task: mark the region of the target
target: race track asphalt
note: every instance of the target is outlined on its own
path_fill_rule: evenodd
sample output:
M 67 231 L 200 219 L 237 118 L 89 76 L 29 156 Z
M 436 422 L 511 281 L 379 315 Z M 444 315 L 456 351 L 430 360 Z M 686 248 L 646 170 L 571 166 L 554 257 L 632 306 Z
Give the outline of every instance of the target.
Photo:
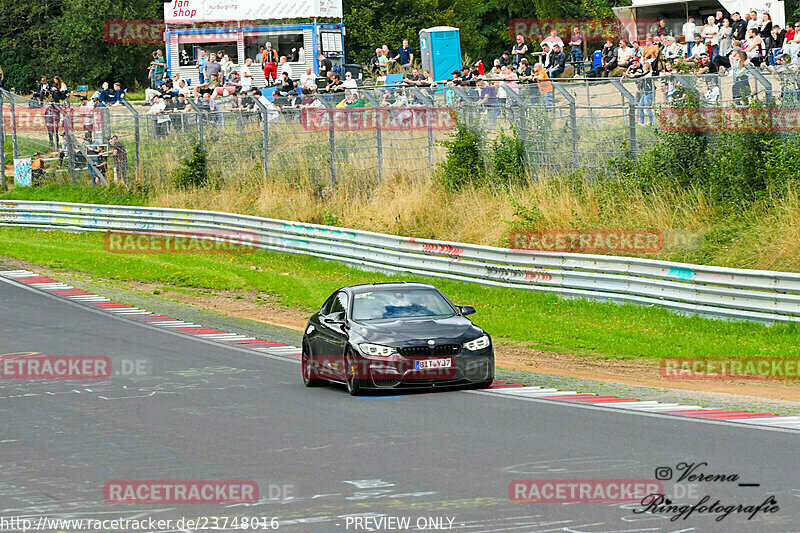
M 800 433 L 559 405 L 542 401 L 521 401 L 490 394 L 460 391 L 352 398 L 339 385 L 306 390 L 301 381 L 297 362 L 168 333 L 126 319 L 96 312 L 9 282 L 0 282 L 0 353 L 37 352 L 48 355 L 105 355 L 116 370 L 141 360 L 140 375 L 112 375 L 104 380 L 0 380 L 0 517 L 135 518 L 278 517 L 281 531 L 367 531 L 356 527 L 356 517 L 408 517 L 415 529 L 421 517 L 452 519 L 451 531 L 470 532 L 800 531 Z M 509 500 L 509 484 L 515 479 L 653 479 L 657 467 L 675 467 L 682 462 L 708 463 L 699 471 L 738 476 L 738 482 L 663 483 L 676 502 L 693 504 L 706 495 L 725 504 L 756 505 L 773 495 L 781 509 L 749 519 L 738 513 L 716 522 L 717 515 L 696 515 L 672 521 L 669 514 L 643 513 L 639 503 L 516 503 Z M 103 486 L 113 480 L 253 480 L 260 486 L 261 500 L 254 504 L 106 504 Z M 372 531 L 393 531 L 387 527 L 373 527 Z

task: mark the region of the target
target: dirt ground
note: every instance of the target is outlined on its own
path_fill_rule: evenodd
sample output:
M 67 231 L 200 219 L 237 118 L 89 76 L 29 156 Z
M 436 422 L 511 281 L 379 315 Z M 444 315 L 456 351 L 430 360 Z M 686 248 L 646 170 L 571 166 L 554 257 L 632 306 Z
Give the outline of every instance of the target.
M 800 383 L 794 381 L 772 380 L 666 380 L 660 376 L 658 360 L 634 360 L 602 359 L 565 353 L 549 352 L 528 348 L 522 344 L 495 338 L 496 363 L 499 368 L 519 370 L 663 389 L 723 393 L 777 400 L 800 402 Z M 286 307 L 279 304 L 274 296 L 254 291 L 221 291 L 197 290 L 187 291 L 166 289 L 160 284 L 132 282 L 121 282 L 128 288 L 149 293 L 156 291 L 163 297 L 223 313 L 228 315 L 302 331 L 311 313 L 303 309 Z M 46 274 L 56 279 L 66 281 L 82 279 L 82 274 L 75 272 L 54 272 L 26 262 L 2 257 L 4 263 L 15 268 L 25 268 Z

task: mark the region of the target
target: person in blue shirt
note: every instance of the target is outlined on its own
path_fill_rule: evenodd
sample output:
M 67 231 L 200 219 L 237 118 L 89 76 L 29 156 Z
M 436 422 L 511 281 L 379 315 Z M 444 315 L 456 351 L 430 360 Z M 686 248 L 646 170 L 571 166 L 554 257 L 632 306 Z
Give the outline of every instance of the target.
M 399 62 L 400 66 L 406 70 L 410 69 L 413 62 L 414 56 L 413 49 L 409 45 L 408 40 L 402 40 L 402 47 L 398 50 L 396 55 L 393 59 Z

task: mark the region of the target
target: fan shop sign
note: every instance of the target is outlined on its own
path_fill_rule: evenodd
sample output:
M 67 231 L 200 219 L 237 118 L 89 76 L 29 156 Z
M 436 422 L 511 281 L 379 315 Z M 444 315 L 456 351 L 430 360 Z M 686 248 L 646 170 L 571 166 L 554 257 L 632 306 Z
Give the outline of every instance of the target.
M 455 126 L 455 115 L 448 107 L 420 107 L 398 109 L 386 108 L 354 108 L 350 109 L 312 108 L 303 108 L 301 116 L 301 122 L 305 130 L 316 131 L 326 131 L 330 130 L 347 131 L 374 130 L 378 129 L 391 131 L 408 130 L 452 130 Z

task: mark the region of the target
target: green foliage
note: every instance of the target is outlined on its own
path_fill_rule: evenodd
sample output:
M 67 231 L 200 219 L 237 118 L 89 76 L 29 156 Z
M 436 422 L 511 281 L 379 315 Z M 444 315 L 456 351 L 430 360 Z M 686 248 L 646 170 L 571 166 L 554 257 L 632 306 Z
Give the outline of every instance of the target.
M 181 160 L 181 166 L 175 171 L 175 183 L 177 187 L 183 189 L 206 186 L 210 183 L 208 175 L 208 153 L 201 147 L 199 142 L 194 142 L 191 155 Z
M 120 185 L 112 184 L 108 187 L 89 187 L 74 185 L 47 184 L 40 187 L 20 187 L 14 188 L 0 195 L 1 200 L 35 200 L 101 204 L 124 205 L 144 205 L 147 200 L 145 195 L 137 191 L 131 191 Z
M 503 131 L 493 140 L 491 154 L 492 171 L 491 180 L 494 184 L 501 185 L 510 185 L 524 183 L 526 178 L 525 165 L 525 148 L 524 143 L 518 134 L 516 128 L 512 128 L 510 136 Z
M 477 129 L 471 128 L 465 122 L 457 121 L 456 130 L 451 140 L 440 142 L 447 150 L 447 158 L 439 164 L 440 170 L 438 177 L 444 187 L 450 190 L 457 191 L 468 185 L 484 183 L 486 176 L 486 171 L 484 159 L 480 145 L 481 132 Z

